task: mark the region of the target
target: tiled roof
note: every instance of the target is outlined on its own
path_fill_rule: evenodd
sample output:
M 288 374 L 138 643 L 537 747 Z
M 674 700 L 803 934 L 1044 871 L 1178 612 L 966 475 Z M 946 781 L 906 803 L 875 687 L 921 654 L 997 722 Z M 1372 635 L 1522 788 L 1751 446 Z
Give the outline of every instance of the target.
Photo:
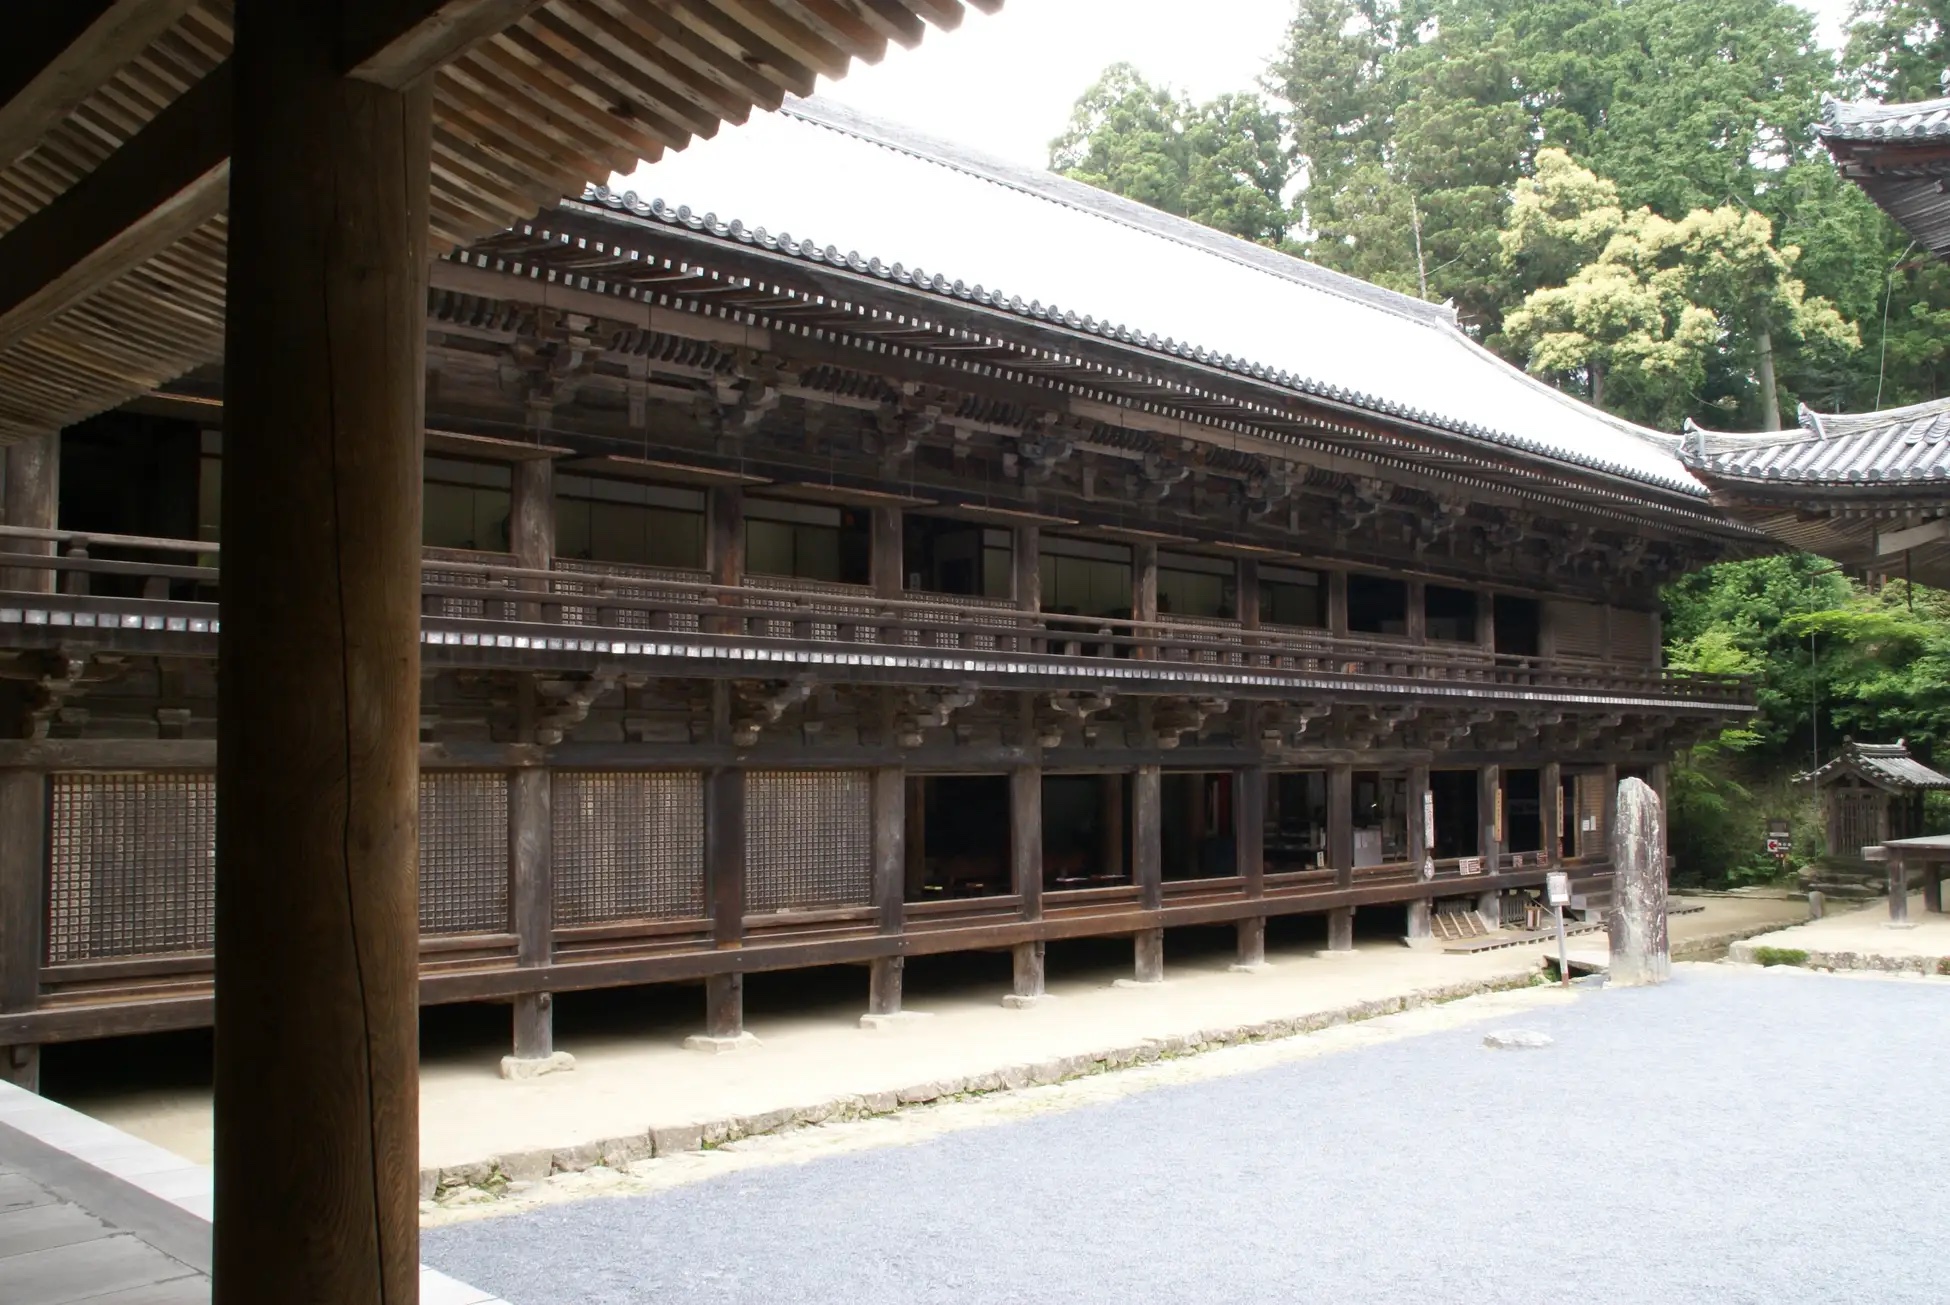
M 783 111 L 677 153 L 585 199 L 616 211 L 804 258 L 1238 372 L 1294 390 L 1663 489 L 1704 498 L 1705 490 L 1676 457 L 1677 439 L 1603 414 L 1508 365 L 1464 334 L 1450 309 L 1385 290 L 1047 172 L 1011 165 L 817 99 L 788 101 Z M 615 193 L 625 185 L 655 187 L 659 200 Z
M 1849 741 L 1838 756 L 1818 769 L 1797 777 L 1799 781 L 1819 783 L 1845 771 L 1853 772 L 1874 782 L 1898 789 L 1950 789 L 1950 777 L 1937 772 L 1911 756 L 1903 740 L 1891 744 L 1861 744 Z
M 1950 139 L 1950 97 L 1924 101 L 1887 105 L 1871 101 L 1857 102 L 1828 101 L 1823 107 L 1823 122 L 1817 125 L 1817 132 L 1823 139 L 1846 141 L 1870 141 L 1896 139 Z
M 1688 423 L 1679 451 L 1683 461 L 1710 481 L 1719 479 L 1816 485 L 1867 485 L 1941 482 L 1950 479 L 1950 398 L 1867 414 L 1821 415 L 1802 406 L 1797 430 L 1741 434 L 1711 432 Z

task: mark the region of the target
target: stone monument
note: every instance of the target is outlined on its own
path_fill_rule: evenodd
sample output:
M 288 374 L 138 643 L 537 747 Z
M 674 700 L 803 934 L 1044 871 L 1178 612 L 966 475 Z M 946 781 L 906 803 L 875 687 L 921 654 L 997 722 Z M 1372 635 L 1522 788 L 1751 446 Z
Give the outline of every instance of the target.
M 1667 923 L 1667 857 L 1663 810 L 1657 793 L 1641 779 L 1627 778 L 1619 784 L 1616 819 L 1612 833 L 1612 854 L 1615 873 L 1613 903 L 1608 920 L 1610 940 L 1609 985 L 1636 986 L 1661 984 L 1671 976 Z

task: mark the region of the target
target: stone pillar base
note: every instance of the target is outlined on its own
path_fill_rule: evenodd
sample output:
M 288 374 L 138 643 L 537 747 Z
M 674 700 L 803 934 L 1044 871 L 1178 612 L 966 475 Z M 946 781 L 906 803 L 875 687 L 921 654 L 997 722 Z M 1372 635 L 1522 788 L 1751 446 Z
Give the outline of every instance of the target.
M 687 1036 L 682 1044 L 686 1050 L 714 1054 L 725 1054 L 759 1048 L 763 1044 L 750 1032 L 742 1032 L 733 1036 L 719 1037 L 701 1034 Z
M 500 1074 L 504 1080 L 528 1080 L 552 1073 L 572 1071 L 577 1067 L 573 1054 L 565 1052 L 554 1052 L 547 1056 L 534 1058 L 510 1056 L 501 1057 Z
M 1049 993 L 1025 994 L 1012 993 L 1002 996 L 1001 1003 L 1005 1009 L 1018 1010 L 1030 1010 L 1035 1009 L 1055 999 Z
M 933 1018 L 932 1013 L 911 1011 L 898 1011 L 884 1014 L 869 1013 L 859 1016 L 859 1025 L 862 1029 L 885 1032 L 900 1030 Z
M 1243 974 L 1259 974 L 1267 972 L 1274 967 L 1263 959 L 1258 961 L 1236 961 L 1228 966 L 1228 972 Z
M 1113 989 L 1130 990 L 1136 989 L 1145 990 L 1157 989 L 1168 986 L 1166 980 L 1161 976 L 1148 979 L 1138 978 L 1120 978 L 1113 980 L 1112 985 Z

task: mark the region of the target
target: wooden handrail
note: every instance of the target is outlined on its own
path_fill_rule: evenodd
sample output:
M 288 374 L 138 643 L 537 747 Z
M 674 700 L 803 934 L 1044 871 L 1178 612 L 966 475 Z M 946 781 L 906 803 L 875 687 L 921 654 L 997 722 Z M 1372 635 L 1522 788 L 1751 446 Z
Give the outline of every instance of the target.
M 563 608 L 640 612 L 654 618 L 695 617 L 703 629 L 742 633 L 754 622 L 791 623 L 798 638 L 810 638 L 810 625 L 876 631 L 876 640 L 936 639 L 995 640 L 997 649 L 1080 657 L 1150 655 L 1168 667 L 1186 662 L 1408 678 L 1427 676 L 1546 687 L 1580 687 L 1580 681 L 1599 681 L 1607 689 L 1740 702 L 1749 695 L 1750 679 L 1576 656 L 1524 657 L 1468 645 L 1356 639 L 1294 627 L 1245 628 L 1229 623 L 1186 623 L 981 606 L 943 607 L 950 594 L 923 599 L 752 584 L 726 585 L 666 575 L 524 567 L 499 561 L 477 562 L 435 555 L 423 558 L 423 596 L 491 604 L 492 619 L 559 623 Z M 92 547 L 213 556 L 220 551 L 214 542 L 0 526 L 0 538 L 51 542 L 74 549 L 80 556 L 0 552 L 0 567 L 140 577 L 153 583 L 177 579 L 207 586 L 220 583 L 219 567 L 186 563 L 126 561 L 85 556 Z

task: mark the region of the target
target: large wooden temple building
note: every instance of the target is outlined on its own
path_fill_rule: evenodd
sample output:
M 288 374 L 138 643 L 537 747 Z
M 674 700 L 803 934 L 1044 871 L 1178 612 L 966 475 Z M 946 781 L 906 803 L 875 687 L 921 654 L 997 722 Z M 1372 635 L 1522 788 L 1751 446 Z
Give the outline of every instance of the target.
M 1252 965 L 1269 916 L 1323 914 L 1331 947 L 1349 947 L 1356 910 L 1393 910 L 1412 937 L 1443 907 L 1500 917 L 1562 866 L 1590 909 L 1606 896 L 1611 795 L 1621 773 L 1657 778 L 1674 749 L 1752 707 L 1743 683 L 1661 668 L 1657 585 L 1760 539 L 1715 513 L 1669 441 L 1592 411 L 1509 368 L 1464 336 L 1451 314 L 1048 175 L 1012 168 L 810 99 L 646 170 L 660 198 L 593 190 L 436 261 L 425 307 L 427 425 L 419 609 L 419 985 L 422 1002 L 511 1002 L 516 1057 L 550 1052 L 550 994 L 601 986 L 701 980 L 700 1041 L 736 1045 L 746 973 L 858 961 L 863 1011 L 898 1011 L 903 958 L 962 949 L 1013 950 L 1016 1001 L 1040 995 L 1045 947 L 1084 935 L 1130 936 L 1137 979 L 1161 976 L 1174 927 L 1229 924 Z M 236 438 L 214 365 L 66 428 L 58 443 L 58 517 L 9 537 L 48 546 L 14 560 L 0 612 L 15 735 L 0 756 L 29 786 L 11 806 L 3 874 L 37 903 L 0 1032 L 15 1047 L 212 1020 L 220 644 L 241 562 L 227 528 Z

